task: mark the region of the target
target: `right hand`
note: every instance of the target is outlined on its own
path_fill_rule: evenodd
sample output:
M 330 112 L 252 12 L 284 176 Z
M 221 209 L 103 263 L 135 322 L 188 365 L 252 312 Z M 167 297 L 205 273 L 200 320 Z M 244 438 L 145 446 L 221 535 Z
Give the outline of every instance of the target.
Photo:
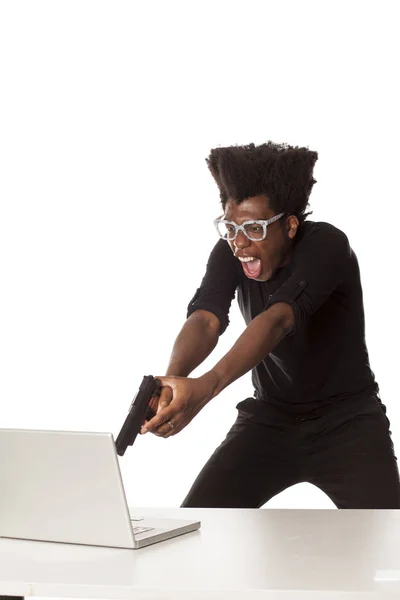
M 161 388 L 161 392 L 159 396 L 153 396 L 150 401 L 149 404 L 150 407 L 156 415 L 164 408 L 168 406 L 172 400 L 173 394 L 172 389 L 167 386 Z M 159 435 L 157 430 L 158 428 L 151 432 L 156 435 Z M 143 424 L 144 425 L 148 424 L 148 420 L 145 420 Z
M 157 414 L 141 429 L 141 433 L 146 434 L 148 430 L 162 437 L 167 438 L 178 433 L 189 424 L 198 413 L 214 396 L 218 381 L 218 375 L 210 371 L 199 378 L 192 378 L 173 376 L 157 377 L 160 381 L 162 389 L 169 388 L 172 392 L 172 398 L 167 406 L 161 407 L 161 400 L 158 404 Z

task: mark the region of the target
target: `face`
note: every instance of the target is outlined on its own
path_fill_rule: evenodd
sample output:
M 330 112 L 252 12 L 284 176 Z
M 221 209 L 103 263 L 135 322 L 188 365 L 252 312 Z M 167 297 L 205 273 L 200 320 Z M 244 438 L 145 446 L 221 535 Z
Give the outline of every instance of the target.
M 286 265 L 290 260 L 292 241 L 296 234 L 299 224 L 298 217 L 285 215 L 273 223 L 267 226 L 267 234 L 265 239 L 260 241 L 250 241 L 242 231 L 238 232 L 236 239 L 228 242 L 235 256 L 239 259 L 245 257 L 251 257 L 256 260 L 249 262 L 241 262 L 243 270 L 247 277 L 259 281 L 268 281 L 279 268 Z M 264 196 L 255 196 L 246 199 L 239 204 L 230 199 L 226 202 L 224 219 L 233 221 L 240 226 L 244 221 L 261 219 L 266 220 L 279 214 L 270 209 L 268 198 Z

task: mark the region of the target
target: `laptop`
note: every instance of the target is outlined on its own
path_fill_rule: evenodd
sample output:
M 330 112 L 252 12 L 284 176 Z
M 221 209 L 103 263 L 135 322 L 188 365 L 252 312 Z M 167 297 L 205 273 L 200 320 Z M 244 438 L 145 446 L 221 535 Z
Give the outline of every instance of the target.
M 5 429 L 0 429 L 0 537 L 136 549 L 199 529 L 200 521 L 130 516 L 114 441 L 112 433 L 98 433 Z

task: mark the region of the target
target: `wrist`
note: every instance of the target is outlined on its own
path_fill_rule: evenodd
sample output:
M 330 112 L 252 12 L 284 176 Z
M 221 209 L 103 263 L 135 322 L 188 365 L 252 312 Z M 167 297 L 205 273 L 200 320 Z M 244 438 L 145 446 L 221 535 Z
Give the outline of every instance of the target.
M 199 382 L 202 387 L 203 385 L 203 393 L 206 403 L 208 402 L 220 393 L 222 390 L 220 378 L 217 372 L 212 369 L 200 377 L 199 378 Z
M 190 371 L 182 365 L 177 364 L 179 363 L 175 363 L 169 365 L 166 371 L 166 376 L 188 377 Z

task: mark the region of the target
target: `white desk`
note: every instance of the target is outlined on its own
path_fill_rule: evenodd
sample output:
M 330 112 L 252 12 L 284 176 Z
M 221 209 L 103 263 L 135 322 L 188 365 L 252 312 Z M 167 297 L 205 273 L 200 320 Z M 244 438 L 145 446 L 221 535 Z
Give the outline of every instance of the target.
M 174 516 L 200 518 L 202 522 L 201 530 L 139 550 L 123 550 L 84 546 L 0 539 L 0 595 L 156 600 L 226 599 L 233 600 L 273 599 L 330 600 L 400 598 L 400 511 L 291 510 L 149 509 L 131 509 L 132 514 Z

